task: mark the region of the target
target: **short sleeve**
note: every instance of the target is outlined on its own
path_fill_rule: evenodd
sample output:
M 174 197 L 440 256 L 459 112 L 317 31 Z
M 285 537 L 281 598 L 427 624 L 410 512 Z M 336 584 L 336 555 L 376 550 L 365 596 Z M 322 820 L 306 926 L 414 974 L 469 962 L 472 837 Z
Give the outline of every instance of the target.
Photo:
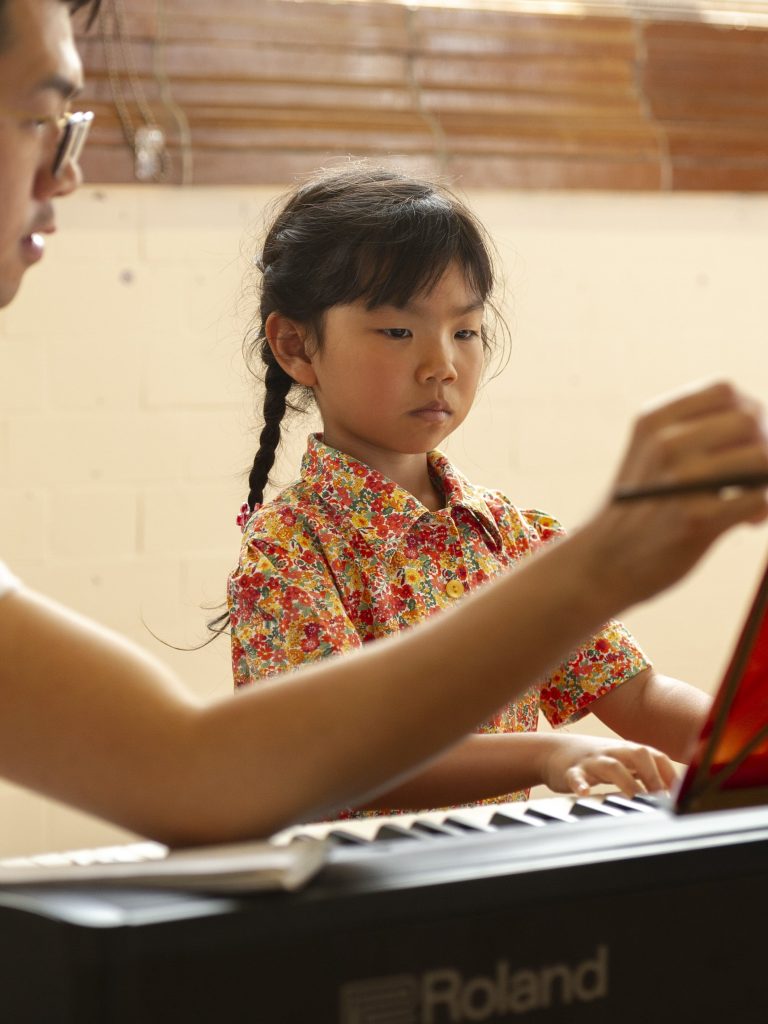
M 4 563 L 0 560 L 0 599 L 7 595 L 19 589 L 20 585 L 19 581 L 10 571 Z
M 300 551 L 287 549 L 261 536 L 251 538 L 244 546 L 239 565 L 229 578 L 228 595 L 232 643 L 232 658 L 235 686 L 240 687 L 326 657 L 355 649 L 363 643 L 346 612 L 328 566 L 320 553 L 305 545 Z
M 620 622 L 612 620 L 597 634 L 579 647 L 571 658 L 550 675 L 540 689 L 540 709 L 553 727 L 576 721 L 591 711 L 592 703 L 650 666 L 650 662 L 629 632 Z

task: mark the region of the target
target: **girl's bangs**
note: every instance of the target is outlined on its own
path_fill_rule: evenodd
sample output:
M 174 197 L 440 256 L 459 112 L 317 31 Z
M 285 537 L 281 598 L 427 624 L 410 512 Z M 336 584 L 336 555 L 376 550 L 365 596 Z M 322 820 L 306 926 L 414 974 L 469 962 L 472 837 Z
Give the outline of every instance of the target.
M 344 295 L 336 300 L 342 304 L 362 300 L 369 309 L 387 305 L 404 308 L 416 297 L 430 292 L 451 265 L 456 263 L 463 270 L 469 287 L 484 302 L 493 290 L 493 272 L 490 257 L 480 233 L 453 210 L 442 210 L 437 217 L 433 205 L 425 217 L 411 216 L 406 224 L 390 223 L 377 232 L 369 232 L 353 247 L 346 246 L 337 252 L 337 279 Z

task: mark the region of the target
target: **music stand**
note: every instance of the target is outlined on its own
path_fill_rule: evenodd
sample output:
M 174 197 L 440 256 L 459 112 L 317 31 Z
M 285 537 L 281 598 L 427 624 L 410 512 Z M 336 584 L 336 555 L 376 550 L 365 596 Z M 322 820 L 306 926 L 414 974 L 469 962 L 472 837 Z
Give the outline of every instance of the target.
M 675 810 L 681 813 L 763 804 L 768 803 L 768 568 L 762 578 L 734 652 L 714 700 L 694 753 L 675 798 Z

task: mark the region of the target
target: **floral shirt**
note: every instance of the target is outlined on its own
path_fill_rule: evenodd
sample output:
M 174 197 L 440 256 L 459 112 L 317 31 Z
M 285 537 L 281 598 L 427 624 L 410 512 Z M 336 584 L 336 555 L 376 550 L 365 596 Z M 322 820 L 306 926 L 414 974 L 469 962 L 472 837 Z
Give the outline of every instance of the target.
M 233 672 L 238 687 L 324 657 L 345 652 L 418 623 L 437 610 L 455 607 L 458 599 L 563 532 L 557 521 L 540 512 L 518 510 L 504 494 L 471 485 L 437 450 L 427 456 L 432 479 L 444 495 L 445 507 L 432 513 L 407 491 L 371 468 L 323 444 L 318 436 L 311 437 L 303 460 L 301 478 L 272 501 L 254 510 L 246 524 L 239 563 L 229 580 L 228 595 L 231 618 Z M 611 621 L 547 678 L 501 710 L 478 731 L 535 731 L 540 710 L 554 726 L 577 720 L 589 711 L 592 702 L 649 665 L 637 645 L 622 625 Z

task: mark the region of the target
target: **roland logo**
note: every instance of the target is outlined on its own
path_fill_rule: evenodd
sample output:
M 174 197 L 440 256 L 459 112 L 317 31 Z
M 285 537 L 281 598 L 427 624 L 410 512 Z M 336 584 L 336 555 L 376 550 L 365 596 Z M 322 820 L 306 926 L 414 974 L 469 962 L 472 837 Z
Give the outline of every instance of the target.
M 456 1024 L 491 1021 L 498 1018 L 520 1016 L 538 1009 L 592 1002 L 606 997 L 608 989 L 608 948 L 600 945 L 593 956 L 573 966 L 561 962 L 536 968 L 512 968 L 507 960 L 498 960 L 493 974 L 466 977 L 456 970 L 444 969 L 427 972 L 423 977 L 421 1020 L 424 1024 Z
M 421 975 L 401 975 L 368 979 L 344 985 L 341 990 L 340 1024 L 462 1024 L 510 1020 L 542 1009 L 564 1007 L 605 999 L 608 995 L 609 961 L 607 945 L 599 945 L 593 955 L 576 964 L 558 963 L 527 967 L 512 966 L 507 959 L 498 960 L 489 974 L 467 975 L 454 968 L 446 967 L 428 971 Z

